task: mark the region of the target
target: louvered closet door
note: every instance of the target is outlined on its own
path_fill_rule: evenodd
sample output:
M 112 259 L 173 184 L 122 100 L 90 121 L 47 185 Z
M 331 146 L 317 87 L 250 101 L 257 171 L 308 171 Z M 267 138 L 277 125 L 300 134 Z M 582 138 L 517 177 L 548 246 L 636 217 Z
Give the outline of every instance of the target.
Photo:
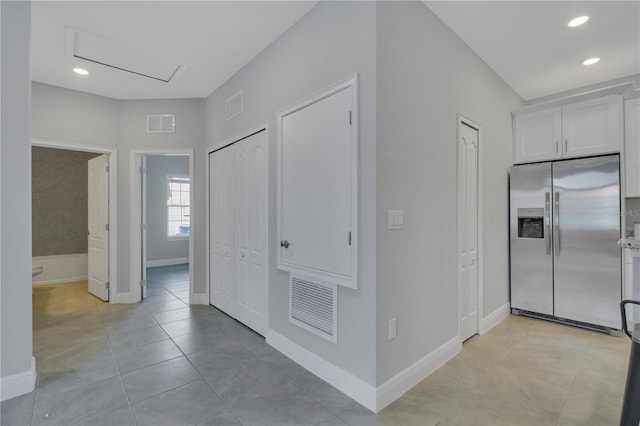
M 233 316 L 234 308 L 234 225 L 234 162 L 233 149 L 226 148 L 210 154 L 210 210 L 210 303 Z
M 235 144 L 235 179 L 234 183 L 235 203 L 235 268 L 236 318 L 263 336 L 266 330 L 267 281 L 268 267 L 267 263 L 268 191 L 267 156 L 266 148 L 267 140 L 267 131 L 262 131 Z

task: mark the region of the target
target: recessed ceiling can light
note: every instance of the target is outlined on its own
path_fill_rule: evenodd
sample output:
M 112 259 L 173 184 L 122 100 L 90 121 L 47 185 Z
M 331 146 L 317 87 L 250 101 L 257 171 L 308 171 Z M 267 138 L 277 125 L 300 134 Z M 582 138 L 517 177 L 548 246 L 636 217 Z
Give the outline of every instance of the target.
M 81 75 L 88 75 L 89 73 L 86 69 L 80 68 L 74 68 L 73 71 L 78 74 Z
M 571 20 L 568 24 L 569 27 L 576 27 L 581 25 L 585 23 L 589 20 L 589 17 L 587 16 L 580 16 Z
M 583 60 L 583 65 L 592 65 L 600 61 L 600 58 L 596 57 L 588 59 L 584 61 Z

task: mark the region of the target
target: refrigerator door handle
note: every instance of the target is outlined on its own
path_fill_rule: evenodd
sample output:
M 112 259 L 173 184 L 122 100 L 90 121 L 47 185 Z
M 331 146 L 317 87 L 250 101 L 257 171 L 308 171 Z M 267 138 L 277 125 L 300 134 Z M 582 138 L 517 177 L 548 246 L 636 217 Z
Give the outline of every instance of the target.
M 559 192 L 554 192 L 554 206 L 553 210 L 554 222 L 553 226 L 554 226 L 553 234 L 554 246 L 554 251 L 556 256 L 560 256 L 560 234 L 559 225 L 560 219 L 559 215 L 560 207 L 560 199 L 559 201 L 560 196 Z
M 551 234 L 550 236 L 551 229 L 551 225 L 550 214 L 551 210 L 550 199 L 550 192 L 545 192 L 545 200 L 544 223 L 544 227 L 545 225 L 544 234 L 546 250 L 546 254 L 549 255 L 551 254 Z

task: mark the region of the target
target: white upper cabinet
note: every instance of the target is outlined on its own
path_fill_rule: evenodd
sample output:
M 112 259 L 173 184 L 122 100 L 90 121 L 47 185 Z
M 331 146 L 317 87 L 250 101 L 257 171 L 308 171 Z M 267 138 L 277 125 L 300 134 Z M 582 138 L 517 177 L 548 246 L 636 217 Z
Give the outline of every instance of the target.
M 625 100 L 625 171 L 626 197 L 640 197 L 640 98 Z
M 289 272 L 301 273 L 352 288 L 357 288 L 356 272 L 357 267 L 357 81 L 355 77 L 331 88 L 278 114 L 279 136 L 278 175 L 278 267 Z
M 515 116 L 515 148 L 516 162 L 521 163 L 543 161 L 551 159 L 562 158 L 562 153 L 560 147 L 562 125 L 561 116 L 561 107 L 553 108 Z
M 621 97 L 616 94 L 532 112 L 528 113 L 516 114 L 514 120 L 515 132 L 514 163 L 525 163 L 586 156 L 620 152 L 621 130 L 622 117 L 621 112 Z

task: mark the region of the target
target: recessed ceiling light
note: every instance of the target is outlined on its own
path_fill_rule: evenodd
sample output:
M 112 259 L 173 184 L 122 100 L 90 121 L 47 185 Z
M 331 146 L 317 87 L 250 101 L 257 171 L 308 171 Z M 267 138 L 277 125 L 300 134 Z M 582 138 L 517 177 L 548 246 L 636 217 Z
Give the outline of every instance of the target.
M 569 27 L 575 27 L 579 26 L 583 24 L 589 20 L 589 17 L 587 16 L 580 16 L 571 20 L 568 24 Z
M 583 65 L 592 65 L 600 61 L 600 58 L 596 57 L 595 57 L 588 59 L 583 62 Z
M 81 75 L 88 75 L 89 73 L 86 69 L 80 68 L 74 68 L 73 71 L 78 74 Z

